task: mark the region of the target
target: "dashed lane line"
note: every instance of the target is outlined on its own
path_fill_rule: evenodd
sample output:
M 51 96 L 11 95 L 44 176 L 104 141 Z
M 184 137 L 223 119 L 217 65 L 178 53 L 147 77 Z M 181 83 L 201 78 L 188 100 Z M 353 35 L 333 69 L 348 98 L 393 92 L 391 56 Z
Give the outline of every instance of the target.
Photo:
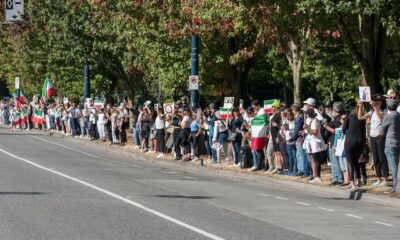
M 346 214 L 346 216 L 358 219 L 362 219 L 362 217 L 355 215 L 350 214 Z
M 296 202 L 297 204 L 306 206 L 310 206 L 311 204 L 306 203 L 302 202 Z
M 374 223 L 382 225 L 389 227 L 393 227 L 394 225 L 382 222 L 375 221 L 377 222 Z

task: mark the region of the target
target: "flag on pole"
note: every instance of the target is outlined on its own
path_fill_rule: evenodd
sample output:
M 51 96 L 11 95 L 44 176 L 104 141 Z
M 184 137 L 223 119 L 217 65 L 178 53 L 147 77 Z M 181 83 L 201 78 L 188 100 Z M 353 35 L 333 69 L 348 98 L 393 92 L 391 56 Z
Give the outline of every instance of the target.
M 272 107 L 274 103 L 280 103 L 280 100 L 276 99 L 271 99 L 273 100 L 265 100 L 264 103 L 264 112 L 267 114 L 271 114 L 272 112 Z
M 46 77 L 42 90 L 41 102 L 44 103 L 46 103 L 49 98 L 56 93 L 56 91 L 52 83 L 50 82 L 48 77 Z
M 265 148 L 266 147 L 267 139 L 267 119 L 268 119 L 266 114 L 263 114 L 256 117 L 251 120 L 251 149 L 254 150 L 261 150 Z

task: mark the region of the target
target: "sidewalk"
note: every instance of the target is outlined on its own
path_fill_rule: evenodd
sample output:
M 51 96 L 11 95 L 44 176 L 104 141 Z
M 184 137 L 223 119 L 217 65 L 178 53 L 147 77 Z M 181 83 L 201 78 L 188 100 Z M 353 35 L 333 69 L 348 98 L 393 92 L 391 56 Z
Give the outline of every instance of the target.
M 372 170 L 368 170 L 368 185 L 356 191 L 352 192 L 346 190 L 342 187 L 336 186 L 330 186 L 330 167 L 324 165 L 322 174 L 323 184 L 318 185 L 310 184 L 305 178 L 285 176 L 274 174 L 267 174 L 261 171 L 249 172 L 248 169 L 242 169 L 232 166 L 232 163 L 222 162 L 222 164 L 210 164 L 203 160 L 204 166 L 200 165 L 200 161 L 193 161 L 185 162 L 173 160 L 171 155 L 167 155 L 162 158 L 156 158 L 157 153 L 144 153 L 130 144 L 121 147 L 116 145 L 111 146 L 106 142 L 98 142 L 83 138 L 77 138 L 73 141 L 81 141 L 98 145 L 102 145 L 116 151 L 121 151 L 129 154 L 129 155 L 141 160 L 148 161 L 159 164 L 161 163 L 170 166 L 191 170 L 201 174 L 208 173 L 214 173 L 220 176 L 260 182 L 267 182 L 286 187 L 304 190 L 318 194 L 321 193 L 333 194 L 351 200 L 360 200 L 375 204 L 393 207 L 400 208 L 400 193 L 387 193 L 390 187 L 382 188 L 374 188 L 369 185 L 377 179 L 371 176 L 374 174 Z M 64 137 L 63 133 L 55 132 L 41 132 L 37 130 L 31 130 L 46 135 Z

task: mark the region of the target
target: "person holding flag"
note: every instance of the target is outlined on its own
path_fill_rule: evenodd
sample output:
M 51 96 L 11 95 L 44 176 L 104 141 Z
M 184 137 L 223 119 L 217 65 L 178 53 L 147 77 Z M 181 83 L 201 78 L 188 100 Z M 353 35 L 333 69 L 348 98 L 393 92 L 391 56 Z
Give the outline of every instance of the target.
M 50 81 L 48 77 L 46 77 L 44 84 L 42 88 L 41 102 L 44 104 L 45 102 L 46 104 L 48 99 L 49 100 L 56 92 L 56 90 L 53 85 Z
M 260 163 L 263 163 L 265 158 L 264 149 L 266 147 L 267 139 L 267 127 L 268 119 L 267 115 L 264 111 L 260 112 L 261 111 L 257 111 L 258 115 L 255 117 L 250 121 L 251 143 L 251 147 L 253 158 L 253 167 L 249 170 L 252 171 L 256 171 L 261 169 Z

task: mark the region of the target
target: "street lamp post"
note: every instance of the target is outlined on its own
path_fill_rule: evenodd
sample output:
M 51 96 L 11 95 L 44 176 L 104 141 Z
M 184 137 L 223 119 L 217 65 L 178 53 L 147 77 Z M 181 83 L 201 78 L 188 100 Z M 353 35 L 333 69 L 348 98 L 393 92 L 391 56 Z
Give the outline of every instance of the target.
M 86 56 L 85 60 L 84 69 L 84 98 L 90 98 L 90 77 L 89 66 L 89 62 Z
M 192 45 L 191 52 L 191 75 L 198 75 L 198 68 L 199 64 L 198 57 L 198 36 L 194 34 L 192 35 L 191 44 Z M 198 106 L 199 100 L 199 94 L 198 90 L 191 90 L 191 106 L 196 107 L 194 106 Z

